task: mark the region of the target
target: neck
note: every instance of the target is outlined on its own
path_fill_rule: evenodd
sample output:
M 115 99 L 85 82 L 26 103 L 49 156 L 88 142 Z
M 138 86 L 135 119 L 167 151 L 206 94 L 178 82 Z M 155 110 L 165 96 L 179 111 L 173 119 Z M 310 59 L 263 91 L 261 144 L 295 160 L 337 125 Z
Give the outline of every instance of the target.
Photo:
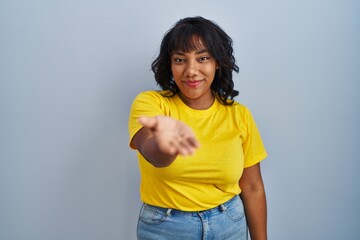
M 197 98 L 199 99 L 193 99 L 185 97 L 183 94 L 179 93 L 179 96 L 182 101 L 189 107 L 193 109 L 200 110 L 205 110 L 209 108 L 213 105 L 215 98 L 214 94 L 212 93 L 207 97 Z

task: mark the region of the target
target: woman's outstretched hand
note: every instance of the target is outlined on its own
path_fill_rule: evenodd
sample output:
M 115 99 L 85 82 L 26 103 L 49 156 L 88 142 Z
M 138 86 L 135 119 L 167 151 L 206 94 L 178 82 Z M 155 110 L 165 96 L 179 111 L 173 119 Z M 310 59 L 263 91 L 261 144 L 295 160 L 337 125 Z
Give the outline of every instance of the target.
M 140 117 L 138 120 L 144 127 L 150 129 L 153 133 L 159 149 L 163 153 L 171 155 L 178 154 L 185 156 L 194 154 L 195 150 L 199 147 L 199 143 L 196 138 L 191 128 L 184 123 L 178 120 L 165 116 L 157 116 L 153 117 Z

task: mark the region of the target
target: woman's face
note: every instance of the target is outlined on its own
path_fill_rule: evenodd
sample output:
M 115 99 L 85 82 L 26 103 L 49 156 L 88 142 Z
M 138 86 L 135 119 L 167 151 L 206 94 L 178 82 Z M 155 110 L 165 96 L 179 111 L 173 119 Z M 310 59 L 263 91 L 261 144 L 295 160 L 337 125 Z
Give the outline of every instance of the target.
M 210 107 L 214 100 L 214 96 L 211 90 L 211 85 L 214 79 L 215 73 L 217 68 L 217 64 L 214 58 L 210 54 L 206 48 L 201 47 L 197 50 L 189 52 L 174 51 L 171 57 L 171 68 L 174 80 L 180 91 L 179 95 L 183 102 L 193 109 L 206 109 Z

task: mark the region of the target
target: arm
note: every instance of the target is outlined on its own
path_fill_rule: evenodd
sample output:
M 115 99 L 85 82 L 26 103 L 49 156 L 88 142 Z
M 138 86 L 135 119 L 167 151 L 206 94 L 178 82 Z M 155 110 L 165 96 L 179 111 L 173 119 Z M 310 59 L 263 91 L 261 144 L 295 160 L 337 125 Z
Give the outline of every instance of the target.
M 134 136 L 132 140 L 134 145 L 147 161 L 156 167 L 165 167 L 170 165 L 176 158 L 179 154 L 184 156 L 193 154 L 195 150 L 199 145 L 191 129 L 185 124 L 177 120 L 164 116 L 157 116 L 153 117 L 143 117 L 139 118 L 139 121 L 143 126 Z
M 255 165 L 248 168 L 245 168 L 242 176 L 239 182 L 242 191 L 240 195 L 243 201 L 248 224 L 249 228 L 250 236 L 252 240 L 267 240 L 267 211 L 265 191 L 261 175 L 260 167 L 260 163 Z

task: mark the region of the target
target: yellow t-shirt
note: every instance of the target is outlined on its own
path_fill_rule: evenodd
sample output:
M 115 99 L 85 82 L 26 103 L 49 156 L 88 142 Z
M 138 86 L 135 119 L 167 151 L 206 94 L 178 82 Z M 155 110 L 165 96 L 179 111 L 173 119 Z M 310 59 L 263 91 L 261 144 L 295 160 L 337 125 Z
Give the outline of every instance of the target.
M 200 144 L 194 155 L 186 157 L 178 156 L 172 164 L 163 168 L 156 168 L 138 153 L 141 181 L 140 192 L 142 201 L 148 204 L 166 208 L 178 209 L 185 211 L 200 211 L 215 207 L 225 202 L 241 192 L 238 183 L 244 168 L 249 167 L 263 160 L 267 155 L 258 130 L 250 112 L 246 107 L 236 102 L 230 106 L 222 105 L 217 98 L 211 107 L 205 110 L 198 110 L 192 109 L 182 102 L 178 95 L 171 97 L 164 97 L 160 91 L 148 91 L 139 94 L 133 102 L 130 113 L 129 120 L 130 147 L 134 148 L 131 142 L 132 137 L 143 127 L 136 120 L 141 116 L 149 116 L 164 115 L 180 120 L 192 128 Z

